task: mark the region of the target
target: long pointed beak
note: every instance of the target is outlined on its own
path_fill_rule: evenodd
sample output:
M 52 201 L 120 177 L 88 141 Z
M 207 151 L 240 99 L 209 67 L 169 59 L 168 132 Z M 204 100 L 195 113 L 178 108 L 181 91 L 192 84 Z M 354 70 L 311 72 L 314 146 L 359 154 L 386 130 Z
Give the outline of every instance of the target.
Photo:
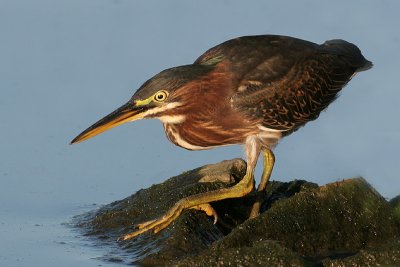
M 145 107 L 138 107 L 131 103 L 127 103 L 94 124 L 81 133 L 70 142 L 73 144 L 81 142 L 97 135 L 105 131 L 127 122 L 137 120 L 143 118 L 143 114 L 146 109 Z

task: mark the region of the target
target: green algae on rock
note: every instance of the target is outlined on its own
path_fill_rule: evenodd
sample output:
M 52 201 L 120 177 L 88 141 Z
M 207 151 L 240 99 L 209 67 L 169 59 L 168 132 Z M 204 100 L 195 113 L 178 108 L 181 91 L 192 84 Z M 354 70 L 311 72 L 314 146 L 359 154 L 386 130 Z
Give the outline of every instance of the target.
M 85 234 L 102 245 L 112 247 L 112 252 L 105 260 L 118 259 L 119 261 L 147 266 L 325 266 L 373 266 L 379 264 L 385 264 L 389 266 L 399 266 L 400 219 L 399 214 L 400 198 L 388 202 L 381 196 L 362 178 L 350 179 L 322 186 L 300 180 L 284 183 L 274 181 L 270 182 L 263 196 L 262 209 L 263 213 L 255 219 L 245 220 L 255 198 L 255 194 L 241 198 L 224 200 L 211 204 L 219 216 L 219 222 L 214 226 L 212 218 L 207 217 L 204 213 L 194 210 L 186 211 L 166 229 L 157 234 L 146 233 L 132 240 L 117 243 L 116 239 L 123 234 L 130 232 L 135 224 L 158 217 L 177 201 L 186 196 L 220 188 L 231 186 L 239 181 L 245 173 L 246 164 L 241 158 L 201 167 L 171 178 L 163 183 L 139 191 L 126 199 L 109 204 L 96 211 L 77 216 L 75 220 Z
M 326 259 L 322 261 L 324 267 L 337 267 L 341 266 L 352 267 L 377 266 L 389 266 L 393 267 L 396 266 L 400 266 L 400 238 L 398 240 L 391 242 L 377 248 L 373 248 L 359 251 L 356 255 L 344 258 L 338 259 Z
M 398 195 L 398 196 L 390 200 L 390 202 L 389 202 L 392 207 L 394 211 L 394 216 L 397 221 L 400 229 L 400 195 Z
M 248 244 L 260 238 L 278 240 L 286 246 L 307 257 L 319 257 L 338 252 L 355 252 L 361 249 L 383 244 L 399 234 L 399 230 L 395 222 L 393 211 L 388 202 L 382 197 L 362 178 L 356 178 L 323 186 L 316 189 L 300 192 L 293 196 L 276 202 L 265 212 L 255 219 L 247 221 L 235 229 L 219 243 L 220 249 L 224 249 L 236 245 Z

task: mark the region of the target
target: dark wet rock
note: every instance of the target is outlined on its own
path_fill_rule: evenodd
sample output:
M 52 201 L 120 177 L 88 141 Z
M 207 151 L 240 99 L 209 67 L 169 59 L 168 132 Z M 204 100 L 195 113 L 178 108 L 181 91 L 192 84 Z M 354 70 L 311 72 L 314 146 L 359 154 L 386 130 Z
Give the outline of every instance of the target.
M 283 246 L 277 241 L 260 239 L 259 241 L 253 243 L 248 246 L 233 247 L 225 249 L 221 251 L 213 249 L 205 251 L 205 253 L 179 261 L 172 266 L 180 267 L 189 266 L 193 267 L 226 266 L 277 266 L 284 267 L 288 266 L 295 267 L 305 266 L 306 262 L 300 255 Z
M 389 242 L 386 244 L 377 248 L 368 249 L 359 251 L 356 255 L 340 259 L 332 259 L 334 260 L 327 259 L 323 261 L 323 267 L 337 267 L 341 266 L 352 267 L 378 266 L 400 266 L 400 240 L 396 240 L 398 241 Z
M 322 186 L 300 180 L 296 180 L 288 183 L 271 182 L 263 196 L 262 214 L 254 219 L 246 220 L 251 206 L 255 198 L 254 194 L 243 198 L 220 201 L 212 204 L 219 215 L 219 223 L 213 225 L 213 220 L 201 212 L 192 210 L 185 212 L 165 230 L 157 234 L 146 233 L 132 240 L 116 243 L 118 237 L 131 231 L 134 224 L 159 217 L 180 199 L 186 196 L 230 186 L 238 182 L 245 173 L 246 165 L 243 160 L 237 159 L 199 168 L 169 179 L 165 182 L 140 191 L 126 199 L 112 203 L 94 212 L 88 213 L 77 217 L 76 221 L 87 236 L 97 238 L 95 242 L 109 246 L 112 251 L 106 259 L 117 259 L 127 263 L 134 263 L 149 266 L 167 265 L 172 266 L 374 266 L 380 264 L 392 266 L 400 265 L 399 257 L 400 243 L 400 197 L 396 198 L 388 202 L 381 196 L 362 178 L 350 179 Z
M 389 202 L 392 207 L 394 211 L 394 215 L 396 220 L 397 220 L 397 221 L 400 229 L 400 195 L 394 198 Z
M 286 246 L 307 257 L 320 257 L 336 251 L 356 251 L 363 248 L 379 245 L 398 235 L 399 231 L 395 222 L 392 208 L 363 178 L 357 178 L 327 185 L 311 190 L 298 193 L 290 198 L 281 200 L 274 203 L 271 208 L 253 220 L 249 220 L 238 227 L 229 235 L 218 243 L 219 249 L 224 249 L 234 245 L 238 246 L 251 243 L 261 238 L 279 240 Z
M 132 231 L 135 225 L 160 216 L 166 212 L 175 202 L 187 196 L 230 186 L 236 183 L 244 176 L 246 169 L 246 163 L 240 159 L 221 162 L 217 164 L 207 165 L 171 178 L 164 182 L 139 191 L 133 195 L 120 201 L 116 201 L 96 211 L 78 216 L 73 220 L 82 229 L 87 236 L 99 237 L 102 245 L 109 245 L 115 247 L 117 238 Z M 158 234 L 146 233 L 134 239 L 118 243 L 120 247 L 128 257 L 124 257 L 124 262 L 140 262 L 147 265 L 157 265 L 195 254 L 209 246 L 213 242 L 222 238 L 231 228 L 243 222 L 248 215 L 248 205 L 244 204 L 242 200 L 229 200 L 224 203 L 219 203 L 214 206 L 222 220 L 226 222 L 226 226 L 218 226 L 213 224 L 213 219 L 198 211 L 186 211 L 166 229 Z M 119 254 L 115 249 L 112 253 Z M 229 210 L 225 207 L 234 207 Z

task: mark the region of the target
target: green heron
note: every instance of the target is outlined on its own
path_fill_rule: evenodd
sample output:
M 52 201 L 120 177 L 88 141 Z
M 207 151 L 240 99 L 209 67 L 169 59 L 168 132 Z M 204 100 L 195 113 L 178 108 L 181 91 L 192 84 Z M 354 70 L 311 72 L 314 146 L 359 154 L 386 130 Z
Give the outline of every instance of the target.
M 237 198 L 248 194 L 254 190 L 254 171 L 260 152 L 264 157 L 263 172 L 257 192 L 263 192 L 271 174 L 275 159 L 272 150 L 281 138 L 292 133 L 308 122 L 316 119 L 323 110 L 336 99 L 341 90 L 357 72 L 369 69 L 373 64 L 364 58 L 357 46 L 343 40 L 330 40 L 320 45 L 293 37 L 270 35 L 247 36 L 229 40 L 208 50 L 193 63 L 164 70 L 147 81 L 140 87 L 128 102 L 81 133 L 70 143 L 78 143 L 126 122 L 147 118 L 158 118 L 163 124 L 166 135 L 171 142 L 181 147 L 191 150 L 203 150 L 225 145 L 244 144 L 247 161 L 247 172 L 240 182 L 231 187 L 194 195 L 181 199 L 160 218 L 139 225 L 136 231 L 123 237 L 128 239 L 150 230 L 157 232 L 165 228 L 185 210 L 194 208 L 205 211 L 210 215 L 217 216 L 209 203 L 229 198 Z M 250 213 L 250 218 L 259 215 L 260 202 L 256 201 Z

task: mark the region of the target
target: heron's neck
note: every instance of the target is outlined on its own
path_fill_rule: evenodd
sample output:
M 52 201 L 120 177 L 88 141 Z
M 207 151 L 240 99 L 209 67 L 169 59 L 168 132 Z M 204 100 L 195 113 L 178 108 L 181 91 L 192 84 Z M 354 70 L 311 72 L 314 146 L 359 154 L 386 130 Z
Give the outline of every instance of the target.
M 164 115 L 157 118 L 164 124 L 179 124 L 185 121 L 186 117 L 185 115 Z

